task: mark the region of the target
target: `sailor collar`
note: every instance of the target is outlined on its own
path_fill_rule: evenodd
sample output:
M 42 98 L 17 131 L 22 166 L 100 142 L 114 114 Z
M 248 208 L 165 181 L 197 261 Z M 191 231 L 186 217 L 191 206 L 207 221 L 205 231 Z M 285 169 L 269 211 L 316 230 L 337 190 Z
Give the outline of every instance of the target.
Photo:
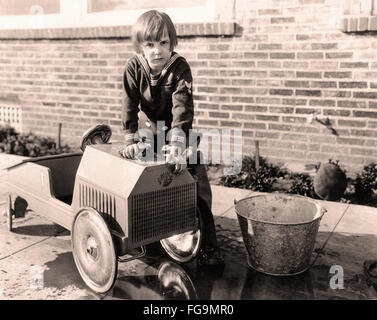
M 152 86 L 156 86 L 158 83 L 165 75 L 171 66 L 177 59 L 181 57 L 178 53 L 174 53 L 168 61 L 164 67 L 161 72 L 157 77 L 152 75 L 150 66 L 144 56 L 140 54 L 137 55 L 137 58 L 143 69 L 146 76 L 150 82 Z

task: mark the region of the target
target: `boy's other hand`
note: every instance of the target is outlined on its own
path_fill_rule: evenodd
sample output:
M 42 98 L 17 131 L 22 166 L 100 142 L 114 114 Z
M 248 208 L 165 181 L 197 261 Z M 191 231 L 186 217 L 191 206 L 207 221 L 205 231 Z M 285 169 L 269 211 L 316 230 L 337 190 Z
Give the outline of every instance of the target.
M 181 154 L 181 151 L 179 147 L 172 145 L 164 145 L 161 149 L 165 156 L 165 162 L 175 166 L 175 168 L 174 173 L 177 174 L 181 173 L 187 166 L 186 158 Z
M 123 149 L 119 151 L 120 155 L 125 158 L 130 159 L 135 159 L 136 157 L 141 156 L 142 152 L 151 145 L 143 142 L 139 142 L 139 143 L 132 144 L 127 146 Z
M 135 150 L 136 148 L 136 144 L 132 144 L 127 146 L 123 149 L 119 151 L 120 155 L 125 158 L 129 159 L 133 159 L 135 154 L 136 154 Z

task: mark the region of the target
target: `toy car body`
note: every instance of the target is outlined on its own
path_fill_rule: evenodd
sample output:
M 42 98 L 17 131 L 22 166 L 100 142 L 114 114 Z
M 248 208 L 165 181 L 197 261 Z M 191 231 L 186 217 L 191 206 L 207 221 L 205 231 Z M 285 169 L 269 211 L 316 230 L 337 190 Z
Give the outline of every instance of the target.
M 122 158 L 118 152 L 124 145 L 120 143 L 87 145 L 83 152 L 26 159 L 17 164 L 7 168 L 7 188 L 9 192 L 8 214 L 9 218 L 9 229 L 12 230 L 12 216 L 13 212 L 12 197 L 18 196 L 26 200 L 30 209 L 71 231 L 72 249 L 76 265 L 83 279 L 92 290 L 101 293 L 108 291 L 114 283 L 116 278 L 118 261 L 128 261 L 132 259 L 120 260 L 119 257 L 129 253 L 134 249 L 160 240 L 167 252 L 178 262 L 188 261 L 196 255 L 199 245 L 199 238 L 194 236 L 197 228 L 196 182 L 187 170 L 178 175 L 173 174 L 166 163 L 154 163 L 150 164 Z M 180 239 L 176 242 L 167 240 L 186 233 L 191 237 L 190 249 L 179 250 Z

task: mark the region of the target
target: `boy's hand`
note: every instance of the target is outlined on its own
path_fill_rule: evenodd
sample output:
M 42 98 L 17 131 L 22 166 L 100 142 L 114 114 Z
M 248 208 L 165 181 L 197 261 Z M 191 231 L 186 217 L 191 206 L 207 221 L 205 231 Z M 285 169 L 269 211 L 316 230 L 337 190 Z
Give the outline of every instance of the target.
M 125 158 L 129 159 L 133 159 L 136 152 L 135 150 L 137 149 L 136 144 L 132 144 L 127 146 L 123 149 L 119 151 L 120 155 Z
M 139 143 L 132 144 L 127 146 L 123 149 L 119 151 L 120 155 L 125 158 L 130 159 L 134 159 L 139 156 L 140 156 L 143 151 L 151 145 L 143 142 L 137 142 Z
M 183 156 L 179 147 L 172 145 L 164 145 L 161 150 L 164 152 L 165 158 L 165 162 L 176 166 L 175 167 L 174 173 L 177 174 L 181 173 L 187 166 L 186 157 Z

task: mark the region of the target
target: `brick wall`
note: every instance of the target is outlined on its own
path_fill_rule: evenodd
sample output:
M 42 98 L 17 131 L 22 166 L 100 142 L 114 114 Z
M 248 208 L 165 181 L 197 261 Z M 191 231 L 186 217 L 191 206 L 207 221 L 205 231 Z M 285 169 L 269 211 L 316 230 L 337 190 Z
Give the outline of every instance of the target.
M 10 40 L 2 40 L 0 44 L 1 57 L 0 62 L 0 85 L 1 89 L 0 98 L 0 104 L 15 104 L 20 106 L 22 110 L 23 131 L 31 131 L 45 135 L 54 136 L 57 132 L 58 123 L 62 122 L 62 141 L 76 145 L 83 132 L 92 125 L 102 122 L 109 124 L 119 133 L 115 128 L 120 127 L 120 100 L 122 73 L 124 63 L 131 55 L 131 45 L 126 41 L 102 40 Z
M 343 33 L 338 25 L 343 13 L 343 0 L 236 0 L 236 21 L 237 29 L 234 35 L 218 36 L 188 36 L 180 38 L 177 50 L 189 60 L 193 71 L 196 114 L 195 127 L 200 128 L 227 128 L 243 130 L 243 152 L 254 154 L 254 140 L 259 140 L 260 153 L 274 161 L 294 161 L 309 163 L 338 159 L 350 169 L 360 169 L 362 165 L 375 160 L 377 155 L 377 39 L 373 33 Z M 106 38 L 102 37 L 79 39 L 4 39 L 0 41 L 0 104 L 21 106 L 23 130 L 53 136 L 57 133 L 57 123 L 63 122 L 62 135 L 63 142 L 77 144 L 82 134 L 88 127 L 101 122 L 111 125 L 116 139 L 121 139 L 120 104 L 123 67 L 133 52 L 129 37 Z

